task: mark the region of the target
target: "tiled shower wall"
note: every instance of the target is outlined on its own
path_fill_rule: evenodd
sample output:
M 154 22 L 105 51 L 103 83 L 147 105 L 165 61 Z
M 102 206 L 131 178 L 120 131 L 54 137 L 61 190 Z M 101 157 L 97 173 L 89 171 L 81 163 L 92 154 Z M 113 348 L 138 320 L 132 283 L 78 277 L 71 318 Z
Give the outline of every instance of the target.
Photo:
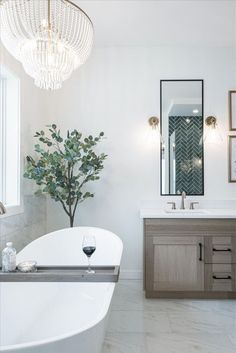
M 1 251 L 5 246 L 6 242 L 12 241 L 17 252 L 30 242 L 46 233 L 46 200 L 43 196 L 28 195 L 24 197 L 24 212 L 20 214 L 3 218 L 0 218 L 0 258 L 1 256 Z
M 203 171 L 203 146 L 202 142 L 203 124 L 203 116 L 169 116 L 169 138 L 175 132 L 175 145 L 174 149 L 175 151 L 176 177 L 175 188 L 177 193 L 184 191 L 189 195 L 203 195 L 203 189 L 204 180 Z M 170 139 L 169 142 L 169 151 L 173 148 L 170 144 Z M 170 164 L 169 169 L 173 164 L 170 159 L 169 164 Z

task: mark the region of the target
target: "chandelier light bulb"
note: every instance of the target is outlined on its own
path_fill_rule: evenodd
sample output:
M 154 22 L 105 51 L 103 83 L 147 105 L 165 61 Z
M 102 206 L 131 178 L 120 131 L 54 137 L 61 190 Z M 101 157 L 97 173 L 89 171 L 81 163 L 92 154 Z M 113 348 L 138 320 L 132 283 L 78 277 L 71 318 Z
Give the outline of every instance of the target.
M 47 20 L 46 19 L 42 19 L 41 24 L 42 28 L 46 28 L 47 26 Z
M 56 89 L 61 88 L 63 82 L 71 76 L 72 72 L 84 63 L 90 55 L 93 45 L 94 31 L 92 22 L 85 12 L 70 0 L 42 0 L 38 1 L 32 0 L 0 0 L 0 33 L 2 42 L 6 48 L 15 58 L 21 62 L 26 73 L 31 76 L 38 87 L 46 89 Z
M 63 43 L 62 42 L 58 42 L 57 47 L 58 45 L 58 52 L 61 53 L 62 53 L 65 47 Z
M 54 63 L 54 59 L 53 54 L 49 53 L 48 58 L 48 64 L 51 69 L 52 69 Z

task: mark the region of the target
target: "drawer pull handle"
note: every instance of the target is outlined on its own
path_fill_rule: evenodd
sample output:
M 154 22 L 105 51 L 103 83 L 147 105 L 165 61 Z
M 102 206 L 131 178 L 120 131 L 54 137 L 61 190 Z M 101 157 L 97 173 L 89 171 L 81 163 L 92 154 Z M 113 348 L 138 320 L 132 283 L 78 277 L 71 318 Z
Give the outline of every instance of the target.
M 199 261 L 203 261 L 202 254 L 202 243 L 199 243 Z
M 230 280 L 233 278 L 229 275 L 230 276 L 220 277 L 213 275 L 213 277 L 212 275 L 213 279 L 221 279 L 228 280 L 226 279 Z
M 218 252 L 231 252 L 232 251 L 231 248 L 223 249 L 217 249 L 213 248 L 213 251 Z

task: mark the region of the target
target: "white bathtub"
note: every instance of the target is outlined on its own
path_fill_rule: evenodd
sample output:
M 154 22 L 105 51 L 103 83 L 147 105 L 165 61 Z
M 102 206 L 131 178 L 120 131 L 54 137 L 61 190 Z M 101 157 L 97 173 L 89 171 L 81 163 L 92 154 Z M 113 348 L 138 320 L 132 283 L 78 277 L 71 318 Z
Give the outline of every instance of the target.
M 0 283 L 0 352 L 17 353 L 101 353 L 109 309 L 115 285 L 114 283 Z M 18 263 L 24 260 L 37 260 L 39 265 L 87 265 L 87 259 L 82 250 L 82 239 L 85 234 L 90 234 L 96 237 L 97 248 L 91 259 L 93 265 L 119 265 L 123 248 L 121 240 L 114 234 L 106 230 L 88 227 L 78 227 L 53 232 L 34 241 L 24 248 L 17 256 Z

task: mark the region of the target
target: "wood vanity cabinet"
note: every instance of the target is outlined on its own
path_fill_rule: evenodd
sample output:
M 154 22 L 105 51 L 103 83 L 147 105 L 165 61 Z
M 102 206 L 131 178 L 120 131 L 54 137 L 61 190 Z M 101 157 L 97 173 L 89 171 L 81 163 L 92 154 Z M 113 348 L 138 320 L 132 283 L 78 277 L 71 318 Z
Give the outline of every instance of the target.
M 146 293 L 146 297 L 179 298 L 236 298 L 236 219 L 164 219 L 146 218 L 144 221 L 144 241 L 145 245 L 144 258 L 144 288 Z

